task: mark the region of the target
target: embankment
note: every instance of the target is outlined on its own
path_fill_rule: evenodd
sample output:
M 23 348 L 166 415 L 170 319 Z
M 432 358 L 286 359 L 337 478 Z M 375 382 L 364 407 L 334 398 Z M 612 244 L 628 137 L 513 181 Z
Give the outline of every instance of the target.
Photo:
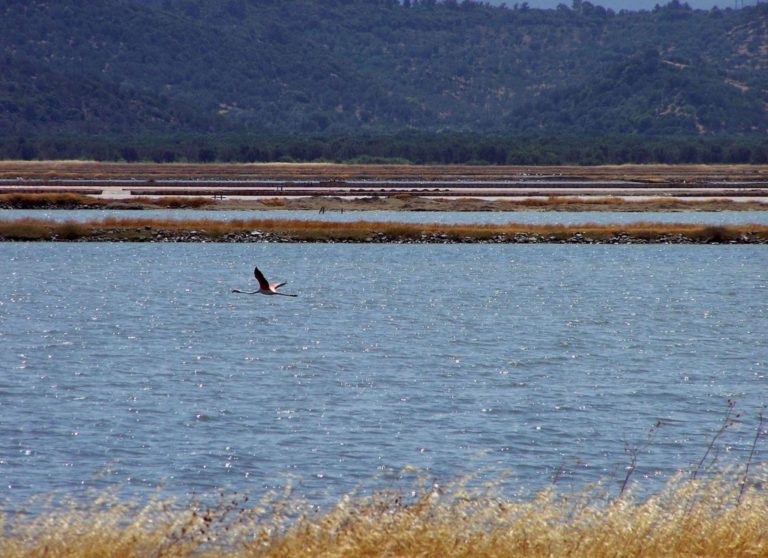
M 768 244 L 768 225 L 751 224 L 718 226 L 693 224 L 645 223 L 621 224 L 538 225 L 512 223 L 500 225 L 462 225 L 391 223 L 360 221 L 347 223 L 341 222 L 267 219 L 242 221 L 127 219 L 106 218 L 102 220 L 83 222 L 54 222 L 48 220 L 27 218 L 0 222 L 0 241 L 149 242 L 341 242 L 366 243 L 519 243 L 640 244 L 644 243 L 757 244 Z

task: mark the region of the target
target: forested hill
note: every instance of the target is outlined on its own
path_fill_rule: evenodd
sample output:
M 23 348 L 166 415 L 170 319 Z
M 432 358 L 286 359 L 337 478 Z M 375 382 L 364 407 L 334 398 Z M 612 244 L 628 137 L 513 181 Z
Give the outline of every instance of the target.
M 652 11 L 615 13 L 581 0 L 554 10 L 529 9 L 524 2 L 507 9 L 469 1 L 322 0 L 7 0 L 0 2 L 0 128 L 1 135 L 38 137 L 55 134 L 147 135 L 169 133 L 293 133 L 313 135 L 378 134 L 406 130 L 511 134 L 570 135 L 761 136 L 768 131 L 768 4 L 732 10 L 695 11 L 676 1 Z

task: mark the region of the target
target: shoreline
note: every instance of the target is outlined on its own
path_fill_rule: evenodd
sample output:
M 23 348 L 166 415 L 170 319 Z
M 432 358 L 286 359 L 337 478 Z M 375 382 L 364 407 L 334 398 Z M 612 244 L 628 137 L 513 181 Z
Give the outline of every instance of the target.
M 240 221 L 129 219 L 108 218 L 96 221 L 78 222 L 71 221 L 55 222 L 43 219 L 26 218 L 0 222 L 0 242 L 111 242 L 200 243 L 207 242 L 230 243 L 301 243 L 416 244 L 716 244 L 768 244 L 768 225 L 751 224 L 735 225 L 713 225 L 658 223 L 551 225 L 516 224 L 484 225 L 459 225 L 357 221 L 347 222 L 286 220 L 273 219 Z
M 511 214 L 533 212 L 663 212 L 768 211 L 768 203 L 754 200 L 738 200 L 721 198 L 705 200 L 670 198 L 625 199 L 617 196 L 582 197 L 570 196 L 535 197 L 515 199 L 484 199 L 471 197 L 455 198 L 431 198 L 412 196 L 407 194 L 383 197 L 365 197 L 346 199 L 330 196 L 220 200 L 199 196 L 136 197 L 128 199 L 113 199 L 72 192 L 0 194 L 0 209 L 81 210 L 116 210 L 135 211 L 163 209 L 191 209 L 215 211 L 240 210 L 257 212 L 262 211 L 315 211 L 319 213 L 353 211 L 364 213 L 370 211 L 437 212 L 502 212 Z

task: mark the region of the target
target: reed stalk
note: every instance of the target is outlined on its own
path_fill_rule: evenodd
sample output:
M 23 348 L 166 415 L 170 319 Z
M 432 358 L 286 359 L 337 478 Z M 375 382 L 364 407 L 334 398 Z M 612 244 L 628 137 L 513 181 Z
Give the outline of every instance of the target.
M 676 476 L 657 495 L 637 500 L 629 492 L 610 500 L 597 490 L 562 495 L 548 489 L 529 498 L 509 499 L 490 489 L 469 489 L 463 481 L 444 487 L 421 486 L 413 497 L 396 491 L 382 491 L 369 496 L 346 495 L 329 508 L 319 512 L 287 495 L 271 495 L 251 504 L 246 496 L 221 497 L 217 503 L 206 507 L 198 503 L 181 505 L 171 500 L 122 501 L 113 494 L 101 494 L 86 502 L 71 500 L 57 505 L 51 504 L 34 514 L 3 514 L 0 518 L 0 554 L 5 558 L 88 558 L 106 556 L 121 558 L 153 556 L 242 558 L 341 557 L 537 557 L 562 556 L 595 558 L 621 556 L 665 557 L 686 556 L 766 556 L 768 531 L 764 510 L 768 509 L 768 492 L 754 487 L 743 490 L 737 474 L 722 473 L 701 481 Z

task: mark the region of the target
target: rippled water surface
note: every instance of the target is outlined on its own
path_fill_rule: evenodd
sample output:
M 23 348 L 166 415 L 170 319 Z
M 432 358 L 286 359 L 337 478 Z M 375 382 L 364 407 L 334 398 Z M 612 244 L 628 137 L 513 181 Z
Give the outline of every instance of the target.
M 766 399 L 768 344 L 768 250 L 760 246 L 362 245 L 225 244 L 167 245 L 7 243 L 0 245 L 0 477 L 3 497 L 13 503 L 43 492 L 118 485 L 137 493 L 157 488 L 180 496 L 223 489 L 260 492 L 292 481 L 305 496 L 322 499 L 395 481 L 409 464 L 445 481 L 473 472 L 492 477 L 507 475 L 509 490 L 542 488 L 557 475 L 559 486 L 570 487 L 601 479 L 617 484 L 630 460 L 624 446 L 639 447 L 656 421 L 664 421 L 650 445 L 640 453 L 635 479 L 651 483 L 697 463 L 724 416 L 726 399 L 734 399 L 743 415 L 723 439 L 719 460 L 743 462 L 755 433 L 757 412 Z M 299 298 L 232 295 L 231 288 L 253 288 L 253 263 Z
M 461 212 L 373 211 L 327 211 L 321 214 L 317 211 L 299 210 L 263 210 L 256 211 L 234 210 L 163 210 L 0 210 L 0 221 L 29 217 L 61 221 L 73 220 L 77 221 L 100 220 L 108 217 L 130 218 L 175 219 L 179 220 L 196 219 L 222 220 L 285 219 L 318 220 L 337 222 L 352 222 L 356 221 L 467 224 L 494 224 L 515 223 L 538 224 L 574 224 L 595 223 L 600 224 L 646 222 L 677 223 L 696 223 L 720 225 L 752 223 L 759 224 L 768 224 L 768 211 L 668 212 L 582 212 L 532 211 L 510 212 L 472 211 Z

